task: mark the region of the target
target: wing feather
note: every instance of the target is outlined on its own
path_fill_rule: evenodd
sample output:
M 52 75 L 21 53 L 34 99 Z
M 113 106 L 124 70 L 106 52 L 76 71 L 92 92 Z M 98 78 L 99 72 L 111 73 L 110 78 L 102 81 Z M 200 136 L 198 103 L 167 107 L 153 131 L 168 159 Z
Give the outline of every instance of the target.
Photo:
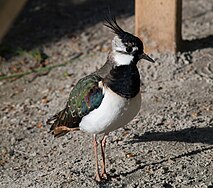
M 51 125 L 50 131 L 56 136 L 61 136 L 65 134 L 74 128 L 79 127 L 79 124 L 82 118 L 89 113 L 95 109 L 99 107 L 104 97 L 103 90 L 100 86 L 99 88 L 99 83 L 101 80 L 100 76 L 94 75 L 90 75 L 81 79 L 76 85 L 71 92 L 67 103 L 65 108 L 61 111 L 54 115 L 54 116 L 47 120 L 47 124 Z M 68 129 L 64 128 L 67 127 Z

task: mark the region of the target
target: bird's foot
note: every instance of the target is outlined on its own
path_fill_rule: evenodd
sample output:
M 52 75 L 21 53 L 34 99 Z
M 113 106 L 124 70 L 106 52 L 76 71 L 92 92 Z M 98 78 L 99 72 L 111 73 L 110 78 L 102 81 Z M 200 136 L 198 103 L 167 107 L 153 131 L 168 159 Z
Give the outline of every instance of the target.
M 94 177 L 94 180 L 98 182 L 102 181 L 101 180 L 101 178 L 98 172 Z
M 105 171 L 103 174 L 102 172 L 100 176 L 99 173 L 94 176 L 94 180 L 98 182 L 105 181 L 110 179 L 110 177 Z
M 101 174 L 101 178 L 105 180 L 109 180 L 110 178 L 109 174 L 105 173 L 107 172 L 102 172 Z

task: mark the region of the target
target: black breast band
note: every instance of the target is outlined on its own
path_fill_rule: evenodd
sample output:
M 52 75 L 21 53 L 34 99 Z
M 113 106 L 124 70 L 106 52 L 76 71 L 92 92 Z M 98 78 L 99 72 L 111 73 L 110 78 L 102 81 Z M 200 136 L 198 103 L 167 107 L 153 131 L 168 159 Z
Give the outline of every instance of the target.
M 140 76 L 137 68 L 135 64 L 131 64 L 133 65 L 126 65 L 118 66 L 114 67 L 106 77 L 104 81 L 107 86 L 113 91 L 119 95 L 128 99 L 136 96 L 140 90 Z

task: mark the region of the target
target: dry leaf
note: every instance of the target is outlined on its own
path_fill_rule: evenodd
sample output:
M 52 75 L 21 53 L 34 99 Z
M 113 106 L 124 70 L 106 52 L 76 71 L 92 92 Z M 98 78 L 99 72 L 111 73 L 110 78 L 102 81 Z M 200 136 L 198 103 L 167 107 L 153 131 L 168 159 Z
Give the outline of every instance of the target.
M 127 153 L 126 156 L 127 158 L 131 158 L 136 156 L 136 154 L 131 153 Z
M 42 128 L 43 126 L 41 122 L 38 122 L 37 127 L 38 128 Z
M 48 96 L 44 96 L 41 101 L 43 104 L 47 104 L 49 101 L 47 97 Z
M 191 115 L 194 119 L 195 118 L 198 116 L 198 113 L 196 112 L 192 112 Z

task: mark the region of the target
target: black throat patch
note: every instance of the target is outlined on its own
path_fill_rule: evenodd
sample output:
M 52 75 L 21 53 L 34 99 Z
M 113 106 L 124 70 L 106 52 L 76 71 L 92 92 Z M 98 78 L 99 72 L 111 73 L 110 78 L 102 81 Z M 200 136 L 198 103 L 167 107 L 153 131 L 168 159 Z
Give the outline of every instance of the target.
M 140 89 L 140 77 L 136 64 L 129 64 L 131 65 L 126 65 L 118 66 L 114 67 L 106 77 L 104 80 L 104 83 L 114 92 L 123 97 L 128 99 L 133 98 L 139 93 Z

